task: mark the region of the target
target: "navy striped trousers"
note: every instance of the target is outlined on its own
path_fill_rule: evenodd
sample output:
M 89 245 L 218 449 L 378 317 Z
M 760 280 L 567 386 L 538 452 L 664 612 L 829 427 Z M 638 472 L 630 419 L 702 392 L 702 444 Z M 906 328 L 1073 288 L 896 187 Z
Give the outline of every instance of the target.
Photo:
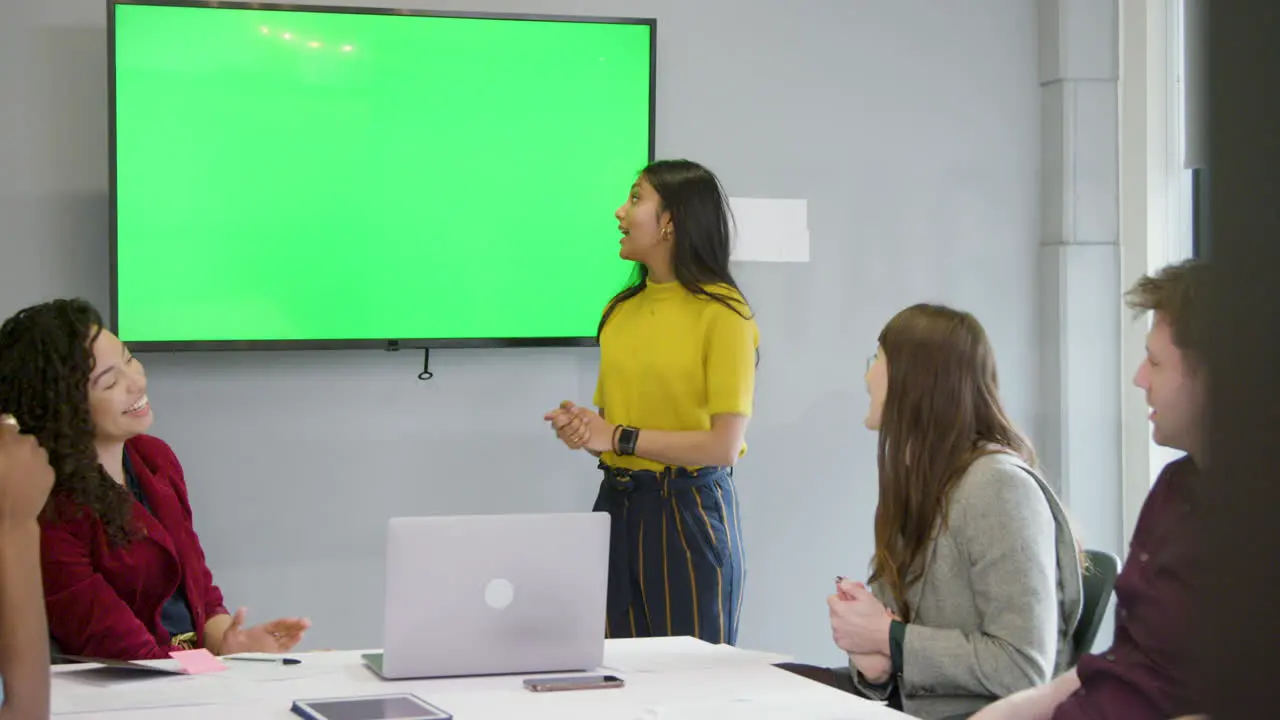
M 660 472 L 630 470 L 601 465 L 604 475 L 594 509 L 611 514 L 611 535 L 606 636 L 613 638 L 690 635 L 713 643 L 736 644 L 745 577 L 745 568 L 739 508 L 730 468 L 711 467 L 698 469 L 668 468 Z

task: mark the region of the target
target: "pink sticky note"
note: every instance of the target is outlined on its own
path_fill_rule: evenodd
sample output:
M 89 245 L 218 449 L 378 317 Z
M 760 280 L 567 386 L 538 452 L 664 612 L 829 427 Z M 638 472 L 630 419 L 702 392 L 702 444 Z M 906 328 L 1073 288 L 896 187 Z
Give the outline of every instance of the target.
M 169 654 L 177 660 L 184 671 L 188 674 L 200 674 L 223 671 L 229 668 L 206 649 L 201 648 L 187 651 L 174 651 Z

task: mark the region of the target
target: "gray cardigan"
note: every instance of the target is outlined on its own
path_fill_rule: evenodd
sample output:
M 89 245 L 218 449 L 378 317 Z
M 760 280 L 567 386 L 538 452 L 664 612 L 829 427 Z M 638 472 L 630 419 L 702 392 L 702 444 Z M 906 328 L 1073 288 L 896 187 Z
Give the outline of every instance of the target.
M 913 611 L 903 642 L 902 674 L 894 678 L 901 691 L 905 713 L 927 720 L 975 711 L 998 698 L 1046 682 L 1068 667 L 1073 634 L 1082 610 L 1081 566 L 1076 541 L 1066 514 L 1052 489 L 1022 460 L 1001 452 L 976 460 L 953 489 L 947 523 L 935 531 L 935 541 L 926 555 L 924 575 L 906 594 Z M 883 698 L 858 673 L 850 664 L 856 686 L 869 696 Z M 891 609 L 898 610 L 887 588 L 877 583 L 870 589 Z

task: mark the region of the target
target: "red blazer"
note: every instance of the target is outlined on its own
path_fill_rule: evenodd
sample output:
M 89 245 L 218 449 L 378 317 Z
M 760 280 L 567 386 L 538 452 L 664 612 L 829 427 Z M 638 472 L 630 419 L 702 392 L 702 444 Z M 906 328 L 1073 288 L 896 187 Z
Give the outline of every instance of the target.
M 128 545 L 114 548 L 108 543 L 101 520 L 86 509 L 78 511 L 66 498 L 55 498 L 54 522 L 42 521 L 42 566 L 46 605 L 51 634 L 65 654 L 122 659 L 166 658 L 171 649 L 169 635 L 161 623 L 161 608 L 182 581 L 200 646 L 204 645 L 204 625 L 209 618 L 227 613 L 221 591 L 215 586 L 194 526 L 182 469 L 170 446 L 157 438 L 139 435 L 124 445 L 139 485 L 155 516 L 134 500 L 133 520 L 142 533 Z

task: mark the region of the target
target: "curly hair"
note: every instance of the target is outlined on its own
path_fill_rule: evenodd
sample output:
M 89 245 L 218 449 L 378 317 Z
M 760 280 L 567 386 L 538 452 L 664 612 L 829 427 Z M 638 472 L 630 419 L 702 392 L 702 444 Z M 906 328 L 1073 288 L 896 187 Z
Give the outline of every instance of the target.
M 79 299 L 61 299 L 23 309 L 0 325 L 0 408 L 16 417 L 25 431 L 36 437 L 46 451 L 56 474 L 52 497 L 66 499 L 77 512 L 89 511 L 102 521 L 109 542 L 117 547 L 133 540 L 132 499 L 127 490 L 111 478 L 100 463 L 95 444 L 95 429 L 89 403 L 89 383 L 95 363 L 92 346 L 103 326 L 101 315 L 90 303 Z

